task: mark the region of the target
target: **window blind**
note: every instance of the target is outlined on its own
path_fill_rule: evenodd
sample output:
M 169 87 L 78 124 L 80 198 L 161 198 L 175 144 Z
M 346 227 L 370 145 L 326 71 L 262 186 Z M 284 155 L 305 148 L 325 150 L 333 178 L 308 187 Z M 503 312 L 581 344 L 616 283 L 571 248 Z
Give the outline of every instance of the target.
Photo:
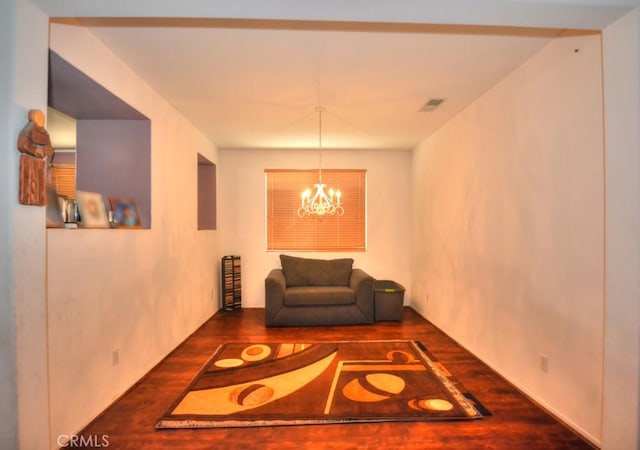
M 301 204 L 301 193 L 306 187 L 315 192 L 314 184 L 318 183 L 318 170 L 265 169 L 266 211 L 266 230 L 267 250 L 332 251 L 366 251 L 366 169 L 322 169 L 323 183 L 332 188 L 342 191 L 341 203 L 344 208 L 344 215 L 338 216 L 326 215 L 322 217 L 312 216 L 299 217 L 297 211 Z
M 66 196 L 67 198 L 74 199 L 76 198 L 76 165 L 56 164 L 51 167 L 50 170 L 51 182 L 55 188 L 58 195 L 61 196 Z

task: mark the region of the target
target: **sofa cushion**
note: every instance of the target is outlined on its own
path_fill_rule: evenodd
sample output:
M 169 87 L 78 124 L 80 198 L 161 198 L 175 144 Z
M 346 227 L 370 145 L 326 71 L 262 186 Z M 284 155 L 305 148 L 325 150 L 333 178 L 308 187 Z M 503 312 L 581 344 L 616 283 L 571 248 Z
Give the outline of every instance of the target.
M 287 287 L 304 286 L 348 286 L 352 270 L 354 260 L 351 258 L 347 258 L 328 260 L 294 257 L 282 254 L 280 256 L 282 268 L 285 276 Z
M 304 287 L 296 287 L 288 288 L 284 295 L 284 302 L 285 306 L 320 306 L 347 305 L 355 303 L 355 294 L 352 288 L 340 286 L 319 286 L 311 287 L 308 286 Z

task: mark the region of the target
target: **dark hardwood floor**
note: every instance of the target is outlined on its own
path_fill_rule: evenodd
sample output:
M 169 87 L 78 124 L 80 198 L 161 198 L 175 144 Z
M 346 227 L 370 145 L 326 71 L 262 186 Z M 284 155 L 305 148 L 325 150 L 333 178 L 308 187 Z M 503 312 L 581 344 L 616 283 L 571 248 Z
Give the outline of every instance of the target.
M 108 435 L 108 448 L 117 449 L 324 449 L 510 449 L 590 449 L 594 447 L 537 406 L 484 364 L 411 309 L 405 308 L 402 322 L 381 322 L 366 326 L 290 328 L 264 328 L 264 309 L 247 309 L 237 312 L 220 312 L 215 315 L 83 431 L 83 436 L 89 440 L 99 436 Z M 236 429 L 154 430 L 155 422 L 165 412 L 220 343 L 231 342 L 367 340 L 365 339 L 409 339 L 421 341 L 467 389 L 475 395 L 493 415 L 479 420 L 443 422 L 416 422 L 241 428 Z

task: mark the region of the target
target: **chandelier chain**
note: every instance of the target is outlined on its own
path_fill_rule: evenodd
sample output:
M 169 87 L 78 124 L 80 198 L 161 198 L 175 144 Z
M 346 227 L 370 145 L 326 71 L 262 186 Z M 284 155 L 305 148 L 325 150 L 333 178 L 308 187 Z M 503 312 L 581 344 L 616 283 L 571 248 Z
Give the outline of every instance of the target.
M 323 147 L 322 136 L 323 132 L 322 123 L 322 113 L 325 107 L 319 106 L 315 108 L 318 112 L 319 134 L 318 140 L 319 150 L 319 182 L 322 183 L 322 151 Z
M 339 189 L 335 190 L 331 187 L 327 194 L 324 190 L 326 186 L 322 180 L 322 151 L 323 147 L 322 136 L 323 132 L 322 121 L 322 112 L 326 109 L 321 106 L 317 106 L 319 137 L 318 135 L 319 161 L 318 170 L 319 182 L 314 185 L 316 192 L 312 195 L 311 189 L 307 188 L 301 194 L 301 205 L 298 209 L 297 213 L 299 217 L 314 215 L 321 217 L 325 215 L 335 215 L 342 216 L 344 213 L 344 209 L 341 205 L 341 193 Z

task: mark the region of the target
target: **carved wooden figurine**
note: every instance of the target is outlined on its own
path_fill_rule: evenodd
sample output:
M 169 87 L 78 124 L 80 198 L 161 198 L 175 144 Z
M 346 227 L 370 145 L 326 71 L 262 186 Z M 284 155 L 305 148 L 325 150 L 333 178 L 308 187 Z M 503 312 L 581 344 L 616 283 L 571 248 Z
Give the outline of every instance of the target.
M 19 174 L 19 203 L 27 205 L 35 205 L 44 206 L 47 202 L 46 186 L 47 182 L 47 159 L 51 158 L 54 151 L 51 145 L 49 135 L 44 126 L 44 113 L 40 110 L 30 110 L 28 115 L 29 121 L 20 132 L 18 139 L 17 148 L 21 152 Z

